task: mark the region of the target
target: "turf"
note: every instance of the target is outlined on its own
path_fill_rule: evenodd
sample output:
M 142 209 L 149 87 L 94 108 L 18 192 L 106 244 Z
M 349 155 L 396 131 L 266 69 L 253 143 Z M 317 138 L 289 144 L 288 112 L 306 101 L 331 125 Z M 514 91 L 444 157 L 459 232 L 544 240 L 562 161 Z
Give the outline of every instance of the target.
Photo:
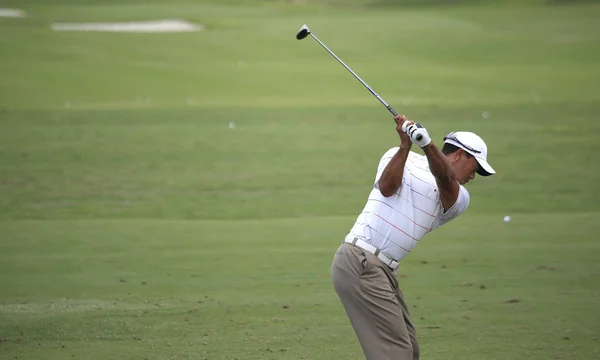
M 332 255 L 360 211 L 369 192 L 379 156 L 398 142 L 389 113 L 313 40 L 295 41 L 294 34 L 304 23 L 397 110 L 425 124 L 437 142 L 449 131 L 463 129 L 477 132 L 488 142 L 490 161 L 499 174 L 470 184 L 471 206 L 462 217 L 431 234 L 402 263 L 399 279 L 415 320 L 424 359 L 600 359 L 599 276 L 600 155 L 598 113 L 600 6 L 594 2 L 566 5 L 537 1 L 476 4 L 470 1 L 415 6 L 412 0 L 393 7 L 390 1 L 295 1 L 160 2 L 38 1 L 4 1 L 29 13 L 25 19 L 0 19 L 0 328 L 0 359 L 361 359 L 361 351 L 329 280 Z M 49 25 L 55 21 L 115 21 L 180 18 L 206 25 L 202 33 L 157 35 L 51 32 Z

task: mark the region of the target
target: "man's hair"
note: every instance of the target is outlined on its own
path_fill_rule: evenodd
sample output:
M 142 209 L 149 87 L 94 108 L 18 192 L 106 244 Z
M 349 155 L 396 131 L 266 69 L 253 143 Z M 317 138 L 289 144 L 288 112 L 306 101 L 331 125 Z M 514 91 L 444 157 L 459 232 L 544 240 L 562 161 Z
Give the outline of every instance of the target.
M 459 147 L 449 143 L 445 143 L 441 151 L 443 154 L 447 155 L 453 153 L 462 148 Z M 465 151 L 467 158 L 469 158 L 473 157 L 473 155 Z

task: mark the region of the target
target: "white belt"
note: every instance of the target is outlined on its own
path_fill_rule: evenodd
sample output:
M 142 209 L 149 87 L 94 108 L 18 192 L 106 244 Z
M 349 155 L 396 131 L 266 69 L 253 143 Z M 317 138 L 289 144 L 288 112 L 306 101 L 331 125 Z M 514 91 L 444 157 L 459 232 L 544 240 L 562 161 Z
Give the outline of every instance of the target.
M 356 237 L 347 237 L 344 241 L 345 243 L 349 243 L 358 247 L 373 254 L 383 263 L 392 269 L 395 270 L 399 267 L 399 262 L 387 256 L 374 246 L 370 244 L 363 240 Z

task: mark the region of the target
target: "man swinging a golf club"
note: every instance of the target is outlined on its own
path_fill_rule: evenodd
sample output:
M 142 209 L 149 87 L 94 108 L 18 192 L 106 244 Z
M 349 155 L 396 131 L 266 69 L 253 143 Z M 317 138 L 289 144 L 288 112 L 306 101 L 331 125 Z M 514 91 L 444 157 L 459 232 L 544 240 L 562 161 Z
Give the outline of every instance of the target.
M 399 263 L 417 244 L 428 233 L 458 216 L 468 208 L 469 194 L 463 185 L 474 179 L 476 173 L 482 176 L 493 175 L 495 171 L 487 162 L 487 146 L 479 136 L 470 132 L 454 132 L 446 136 L 441 150 L 434 144 L 425 128 L 408 120 L 404 115 L 395 115 L 396 130 L 400 137 L 400 146 L 388 150 L 380 160 L 373 187 L 365 206 L 335 255 L 332 264 L 332 279 L 334 287 L 346 311 L 367 359 L 372 360 L 419 360 L 419 347 L 415 329 L 397 279 L 397 270 Z M 410 151 L 413 143 L 421 147 L 425 155 Z
M 305 23 L 296 34 L 296 39 L 301 40 L 310 36 L 316 41 L 356 78 L 394 117 L 397 132 L 400 137 L 400 146 L 389 149 L 380 160 L 373 188 L 368 197 L 366 205 L 335 255 L 332 264 L 332 278 L 334 287 L 343 305 L 368 360 L 419 360 L 419 347 L 415 329 L 396 277 L 399 261 L 407 255 L 426 234 L 455 218 L 467 209 L 469 202 L 469 192 L 462 186 L 474 178 L 476 173 L 482 176 L 494 175 L 495 171 L 487 162 L 487 146 L 479 136 L 470 132 L 453 132 L 445 137 L 442 149 L 438 149 L 423 126 L 408 120 L 404 115 L 400 115 L 334 53 L 310 31 Z M 423 149 L 424 156 L 411 151 L 413 142 Z

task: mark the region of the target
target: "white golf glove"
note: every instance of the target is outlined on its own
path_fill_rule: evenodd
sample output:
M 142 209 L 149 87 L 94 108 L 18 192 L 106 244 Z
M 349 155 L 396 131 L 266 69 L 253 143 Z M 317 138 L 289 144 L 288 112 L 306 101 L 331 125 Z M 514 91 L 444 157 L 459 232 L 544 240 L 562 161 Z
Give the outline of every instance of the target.
M 422 148 L 430 143 L 431 139 L 426 129 L 419 123 L 413 123 L 407 126 L 407 122 L 405 122 L 402 127 L 404 131 L 408 134 L 412 142 L 416 144 Z

